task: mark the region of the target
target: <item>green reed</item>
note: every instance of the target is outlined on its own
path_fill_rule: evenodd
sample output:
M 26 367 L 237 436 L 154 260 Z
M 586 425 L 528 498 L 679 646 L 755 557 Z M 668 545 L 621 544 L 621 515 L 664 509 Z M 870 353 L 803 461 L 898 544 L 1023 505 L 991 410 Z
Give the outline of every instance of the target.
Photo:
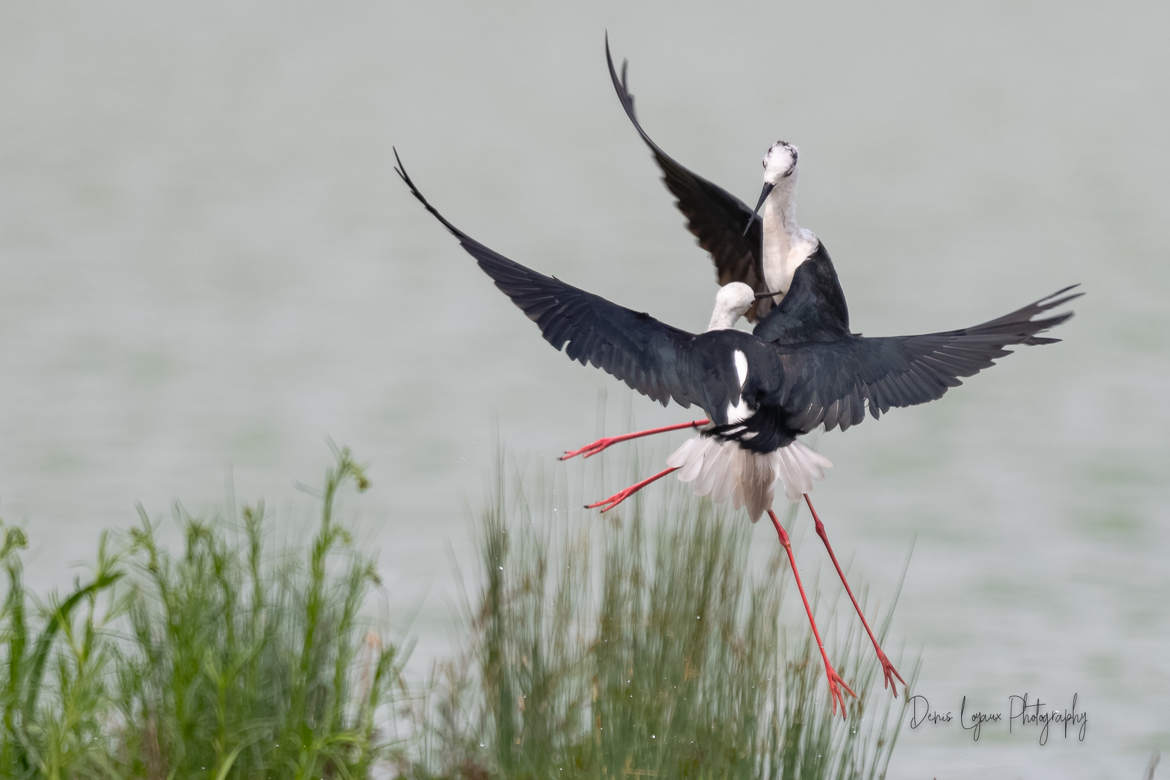
M 480 541 L 482 580 L 466 611 L 470 642 L 465 658 L 441 667 L 427 708 L 429 772 L 403 772 L 413 776 L 541 778 L 560 777 L 762 778 L 883 777 L 905 709 L 881 688 L 876 659 L 860 626 L 827 636 L 833 660 L 861 698 L 850 701 L 848 721 L 832 717 L 821 660 L 804 622 L 789 626 L 778 619 L 790 572 L 778 553 L 768 565 L 752 567 L 748 559 L 750 527 L 739 514 L 720 511 L 663 482 L 658 485 L 668 494 L 663 515 L 650 520 L 633 500 L 622 507 L 620 527 L 567 513 L 564 489 L 553 489 L 554 496 L 533 496 L 502 479 L 483 519 Z
M 181 550 L 172 554 L 159 541 L 156 524 L 140 510 L 140 523 L 112 555 L 103 535 L 94 576 L 64 597 L 30 610 L 17 555 L 25 540 L 21 531 L 8 528 L 0 553 L 9 584 L 0 615 L 0 633 L 7 676 L 3 686 L 3 737 L 0 741 L 0 777 L 270 777 L 275 778 L 364 777 L 390 747 L 378 720 L 396 683 L 399 661 L 395 649 L 370 630 L 360 615 L 365 596 L 378 580 L 373 561 L 359 553 L 333 515 L 339 489 L 349 481 L 363 491 L 368 483 L 358 464 L 342 449 L 325 477 L 320 522 L 307 550 L 269 550 L 264 535 L 266 518 L 263 504 L 243 509 L 241 519 L 205 521 L 177 512 L 183 535 Z
M 364 778 L 538 778 L 561 777 L 779 778 L 883 776 L 905 710 L 878 686 L 878 665 L 850 610 L 835 621 L 835 604 L 818 605 L 833 661 L 858 693 L 846 722 L 832 717 L 819 656 L 803 622 L 779 619 L 790 575 L 776 545 L 772 561 L 749 561 L 750 527 L 739 515 L 720 512 L 666 482 L 658 486 L 666 500 L 651 518 L 635 500 L 606 517 L 569 510 L 569 489 L 529 490 L 501 477 L 483 515 L 479 543 L 482 573 L 467 600 L 463 654 L 439 663 L 433 684 L 409 690 L 401 678 L 402 656 L 363 615 L 368 594 L 379 583 L 373 560 L 358 551 L 337 515 L 343 488 L 367 489 L 366 476 L 347 451 L 339 450 L 324 480 L 315 532 L 304 544 L 275 545 L 271 520 L 262 503 L 206 520 L 175 509 L 178 545 L 164 545 L 159 523 L 141 510 L 137 526 L 123 534 L 102 534 L 92 569 L 63 594 L 39 599 L 26 590 L 21 558 L 26 532 L 0 524 L 0 564 L 4 583 L 0 608 L 0 776 L 16 778 Z

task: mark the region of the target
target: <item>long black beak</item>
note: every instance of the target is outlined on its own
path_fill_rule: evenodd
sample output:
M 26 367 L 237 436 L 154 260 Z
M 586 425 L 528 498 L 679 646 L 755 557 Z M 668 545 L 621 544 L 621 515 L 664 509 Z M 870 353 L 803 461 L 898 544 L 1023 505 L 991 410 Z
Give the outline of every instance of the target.
M 762 292 L 764 293 L 759 293 L 754 296 L 756 300 L 773 297 L 779 294 L 779 292 Z
M 766 182 L 763 186 L 761 194 L 752 215 L 744 229 L 743 235 L 746 236 L 750 230 L 755 218 L 763 204 L 775 185 L 771 183 Z

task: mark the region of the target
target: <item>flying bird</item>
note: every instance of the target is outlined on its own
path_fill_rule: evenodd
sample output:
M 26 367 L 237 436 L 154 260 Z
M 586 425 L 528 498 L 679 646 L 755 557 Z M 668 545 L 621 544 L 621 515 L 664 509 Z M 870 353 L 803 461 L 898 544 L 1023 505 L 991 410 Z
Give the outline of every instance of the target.
M 929 402 L 1009 353 L 1009 346 L 1054 343 L 1057 339 L 1037 335 L 1066 321 L 1073 313 L 1048 314 L 1053 309 L 1079 296 L 1069 286 L 1001 317 L 968 328 L 921 335 L 873 338 L 851 333 L 832 262 L 822 246 L 795 269 L 790 287 L 778 306 L 759 321 L 753 333 L 719 328 L 694 335 L 538 272 L 501 255 L 458 229 L 429 203 L 409 177 L 395 149 L 398 175 L 424 207 L 453 235 L 501 291 L 537 325 L 546 341 L 578 362 L 595 365 L 656 402 L 698 406 L 709 416 L 700 433 L 717 440 L 720 448 L 696 447 L 675 453 L 679 469 L 695 471 L 694 483 L 706 484 L 706 480 L 743 480 L 745 484 L 720 487 L 726 495 L 744 494 L 785 476 L 780 460 L 814 480 L 816 465 L 799 456 L 799 437 L 819 427 L 844 429 L 894 408 Z M 845 712 L 842 689 L 853 694 L 829 662 L 797 572 L 788 536 L 770 506 L 766 510 L 787 553 L 821 654 L 835 714 L 838 706 Z M 877 652 L 889 685 L 897 674 L 872 634 L 850 590 L 850 595 Z M 738 448 L 737 465 L 730 468 L 717 456 L 724 446 Z M 818 531 L 844 581 L 822 525 L 814 513 Z M 742 296 L 726 316 L 751 305 Z
M 687 227 L 714 262 L 719 285 L 735 281 L 746 283 L 758 293 L 771 292 L 752 307 L 745 316 L 753 322 L 767 313 L 782 297 L 787 290 L 797 266 L 816 251 L 819 241 L 812 231 L 797 224 L 795 209 L 795 193 L 798 174 L 799 149 L 786 141 L 778 141 L 768 149 L 763 159 L 764 183 L 755 210 L 718 185 L 688 169 L 668 154 L 647 134 L 637 117 L 628 83 L 628 62 L 623 59 L 620 76 L 615 67 L 606 35 L 605 53 L 613 87 L 628 118 L 654 157 L 667 187 L 676 199 L 676 204 L 687 220 Z
M 797 147 L 785 141 L 777 141 L 766 152 L 762 161 L 764 172 L 762 189 L 755 209 L 750 209 L 744 202 L 677 162 L 650 138 L 636 116 L 633 96 L 628 87 L 628 62 L 623 60 L 620 77 L 615 69 L 607 34 L 605 41 L 606 60 L 613 87 L 631 123 L 654 156 L 668 189 L 675 195 L 678 208 L 686 216 L 688 229 L 711 255 L 721 286 L 736 281 L 746 283 L 758 293 L 757 300 L 745 315 L 752 322 L 766 315 L 787 293 L 797 268 L 810 257 L 827 253 L 818 237 L 810 230 L 797 224 L 795 201 L 799 154 Z M 619 442 L 670 431 L 703 426 L 708 420 L 696 420 L 663 427 L 602 438 L 575 450 L 563 452 L 562 461 L 578 456 L 591 457 Z M 835 308 L 835 315 L 847 323 L 848 315 L 844 295 L 830 261 L 825 263 L 832 276 L 822 281 L 822 302 Z M 606 511 L 617 505 L 626 495 L 620 493 L 595 505 Z

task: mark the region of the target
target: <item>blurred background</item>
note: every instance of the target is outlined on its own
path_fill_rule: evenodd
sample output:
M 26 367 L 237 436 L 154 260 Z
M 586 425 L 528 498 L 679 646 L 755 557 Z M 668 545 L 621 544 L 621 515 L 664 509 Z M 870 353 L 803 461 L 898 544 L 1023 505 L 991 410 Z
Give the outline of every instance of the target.
M 748 201 L 759 193 L 761 154 L 779 137 L 801 146 L 798 218 L 826 240 L 850 302 L 853 328 L 875 336 L 973 325 L 1076 281 L 1087 291 L 1056 347 L 1023 350 L 940 401 L 817 440 L 836 466 L 815 496 L 838 553 L 877 603 L 892 600 L 907 552 L 916 544 L 887 645 L 924 660 L 917 689 L 938 710 L 1005 710 L 1013 693 L 1089 714 L 1086 739 L 986 728 L 978 744 L 959 727 L 904 728 L 889 776 L 1135 777 L 1170 736 L 1165 716 L 1170 679 L 1170 528 L 1165 521 L 1170 354 L 1166 351 L 1170 92 L 1167 5 L 1148 3 L 825 4 L 531 3 L 204 3 L 178 8 L 131 0 L 111 3 L 3 4 L 0 20 L 0 518 L 28 529 L 32 584 L 68 583 L 104 528 L 133 525 L 135 502 L 162 516 L 178 498 L 193 512 L 263 497 L 294 527 L 311 516 L 293 481 L 316 482 L 333 438 L 368 464 L 374 490 L 355 507 L 386 579 L 384 611 L 419 643 L 410 666 L 420 676 L 457 641 L 455 563 L 471 569 L 469 538 L 501 443 L 517 462 L 555 474 L 552 457 L 607 432 L 690 419 L 691 411 L 662 410 L 601 373 L 559 357 L 408 194 L 392 171 L 394 143 L 423 192 L 461 228 L 512 258 L 689 330 L 705 327 L 715 291 L 712 264 L 691 238 L 611 90 L 601 44 L 607 27 L 616 58 L 630 57 L 630 80 L 645 129 L 675 158 Z M 797 514 L 802 565 L 830 591 L 837 586 L 805 514 Z M 770 553 L 776 537 L 763 525 L 754 536 Z

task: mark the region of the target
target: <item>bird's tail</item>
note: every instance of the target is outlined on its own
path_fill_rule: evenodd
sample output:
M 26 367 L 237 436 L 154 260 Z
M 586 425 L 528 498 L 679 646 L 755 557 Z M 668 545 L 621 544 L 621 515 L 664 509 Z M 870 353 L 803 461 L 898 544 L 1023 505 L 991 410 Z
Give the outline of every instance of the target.
M 806 446 L 798 440 L 771 453 L 777 475 L 784 483 L 787 498 L 791 501 L 798 501 L 802 494 L 810 493 L 814 481 L 824 477 L 825 470 L 832 467 L 832 462 L 826 457 Z
M 709 497 L 715 502 L 730 502 L 736 509 L 745 508 L 754 523 L 771 507 L 774 496 L 774 484 L 778 478 L 783 481 L 787 498 L 795 502 L 803 494 L 811 491 L 814 481 L 823 477 L 826 469 L 833 465 L 828 459 L 797 441 L 768 453 L 757 453 L 730 442 L 711 437 L 696 436 L 689 439 L 667 458 L 666 465 L 679 469 L 677 475 L 680 481 L 690 483 L 696 495 Z

